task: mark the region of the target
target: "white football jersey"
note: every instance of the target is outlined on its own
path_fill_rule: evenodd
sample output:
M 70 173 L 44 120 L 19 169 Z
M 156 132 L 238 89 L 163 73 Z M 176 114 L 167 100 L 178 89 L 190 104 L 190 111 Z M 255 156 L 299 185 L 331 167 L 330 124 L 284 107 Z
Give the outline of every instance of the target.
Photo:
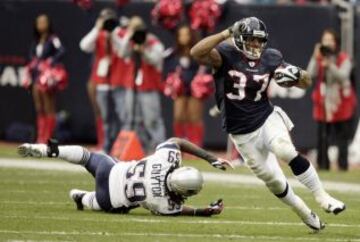
M 156 151 L 153 155 L 146 157 L 139 161 L 127 162 L 120 162 L 115 165 L 110 172 L 109 183 L 110 194 L 111 202 L 113 207 L 130 206 L 140 205 L 156 214 L 171 214 L 180 212 L 183 206 L 172 201 L 167 193 L 166 184 L 166 177 L 170 170 L 179 167 L 181 164 L 181 152 L 176 144 L 169 142 L 165 142 L 157 146 Z

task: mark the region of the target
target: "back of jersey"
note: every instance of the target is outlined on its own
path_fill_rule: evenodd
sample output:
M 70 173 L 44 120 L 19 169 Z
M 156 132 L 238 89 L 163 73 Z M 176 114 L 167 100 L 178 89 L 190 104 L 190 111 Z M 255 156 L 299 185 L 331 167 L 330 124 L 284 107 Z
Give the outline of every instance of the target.
M 146 159 L 146 164 L 144 168 L 144 192 L 145 196 L 143 202 L 140 203 L 141 205 L 156 214 L 172 214 L 177 213 L 181 211 L 181 204 L 178 204 L 170 199 L 166 185 L 166 179 L 168 174 L 173 170 L 181 165 L 181 153 L 179 149 L 178 145 L 170 142 L 165 142 L 158 146 L 155 153 Z
M 154 154 L 145 158 L 126 167 L 126 170 L 123 174 L 124 178 L 123 182 L 124 198 L 127 201 L 121 201 L 128 206 L 133 206 L 140 205 L 156 214 L 171 214 L 181 212 L 181 204 L 177 204 L 170 199 L 166 186 L 166 178 L 169 172 L 181 165 L 181 153 L 178 146 L 176 144 L 169 142 L 164 142 L 158 146 Z

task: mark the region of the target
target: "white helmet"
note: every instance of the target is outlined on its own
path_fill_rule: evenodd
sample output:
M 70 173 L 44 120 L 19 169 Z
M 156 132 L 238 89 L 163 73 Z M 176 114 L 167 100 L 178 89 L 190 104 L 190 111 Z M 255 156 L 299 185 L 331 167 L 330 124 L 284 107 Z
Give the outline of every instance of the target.
M 170 191 L 182 196 L 187 197 L 194 195 L 198 193 L 199 193 L 202 188 L 203 184 L 203 178 L 201 173 L 196 169 L 192 167 L 182 167 L 176 169 L 168 175 L 166 183 L 168 188 Z

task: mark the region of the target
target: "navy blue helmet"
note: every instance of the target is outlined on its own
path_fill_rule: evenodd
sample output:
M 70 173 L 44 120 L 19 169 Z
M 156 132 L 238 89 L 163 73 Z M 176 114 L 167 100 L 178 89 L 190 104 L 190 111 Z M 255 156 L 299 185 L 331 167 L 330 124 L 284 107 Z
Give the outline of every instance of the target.
M 264 23 L 259 19 L 255 17 L 247 17 L 249 18 L 244 18 L 235 23 L 233 27 L 232 26 L 233 38 L 234 42 L 238 49 L 245 54 L 246 57 L 254 60 L 259 59 L 267 43 L 268 35 L 267 29 Z M 248 43 L 256 38 L 260 43 L 260 47 L 253 47 Z

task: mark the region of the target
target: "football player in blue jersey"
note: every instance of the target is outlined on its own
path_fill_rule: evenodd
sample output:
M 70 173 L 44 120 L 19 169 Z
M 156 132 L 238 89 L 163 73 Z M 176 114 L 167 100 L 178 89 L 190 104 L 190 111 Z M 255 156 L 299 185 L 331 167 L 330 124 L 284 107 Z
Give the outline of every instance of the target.
M 285 63 L 282 54 L 276 49 L 266 48 L 268 34 L 265 24 L 255 16 L 242 19 L 229 28 L 223 31 L 204 38 L 191 49 L 191 54 L 199 63 L 212 66 L 215 71 L 215 82 L 216 90 L 215 95 L 218 108 L 221 110 L 223 127 L 229 135 L 248 166 L 259 179 L 263 180 L 271 192 L 286 204 L 290 206 L 306 225 L 315 230 L 320 230 L 324 228 L 324 224 L 314 212 L 305 204 L 303 200 L 294 193 L 280 167 L 278 163 L 268 159 L 270 151 L 279 159 L 286 162 L 290 167 L 296 178 L 310 190 L 321 207 L 327 212 L 337 214 L 345 209 L 344 203 L 331 197 L 324 189 L 316 171 L 310 162 L 297 151 L 288 132 L 294 127 L 292 121 L 281 108 L 272 105 L 267 95 L 268 83 L 273 79 L 280 85 L 286 87 L 294 86 L 305 89 L 311 85 L 311 81 L 307 72 L 295 66 Z

